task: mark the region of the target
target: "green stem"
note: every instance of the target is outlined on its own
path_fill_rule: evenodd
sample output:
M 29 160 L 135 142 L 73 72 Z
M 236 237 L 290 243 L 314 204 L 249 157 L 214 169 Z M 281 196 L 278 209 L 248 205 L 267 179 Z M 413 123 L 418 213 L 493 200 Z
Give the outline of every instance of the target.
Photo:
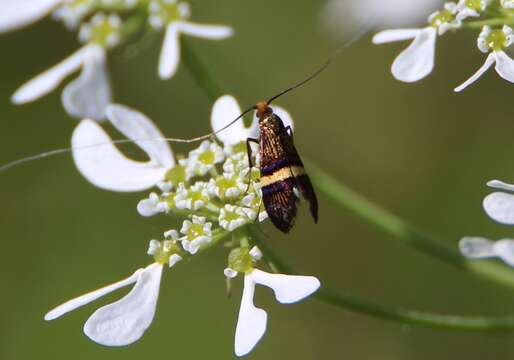
M 430 237 L 397 216 L 366 199 L 361 195 L 353 191 L 327 174 L 310 162 L 306 162 L 308 172 L 317 190 L 321 193 L 336 206 L 344 210 L 348 210 L 393 238 L 424 253 L 451 265 L 471 272 L 498 283 L 514 288 L 514 270 L 492 261 L 466 261 L 456 249 L 456 245 L 451 247 Z
M 436 314 L 418 311 L 397 307 L 389 306 L 364 300 L 354 296 L 336 291 L 323 284 L 320 289 L 314 296 L 320 301 L 341 308 L 388 320 L 410 325 L 464 331 L 475 331 L 479 332 L 490 331 L 514 331 L 514 317 L 472 317 Z M 252 235 L 252 239 L 259 247 L 263 253 L 266 261 L 270 262 L 280 273 L 294 274 L 298 273 L 279 257 L 267 243 L 260 232 L 252 226 L 249 229 Z
M 475 29 L 480 29 L 484 26 L 490 26 L 495 27 L 493 26 L 513 25 L 514 23 L 514 19 L 512 18 L 493 18 L 495 19 L 491 19 L 472 21 L 464 22 L 462 23 L 462 27 L 466 28 Z
M 186 67 L 195 82 L 207 96 L 212 103 L 225 93 L 217 81 L 214 80 L 207 68 L 201 61 L 187 39 L 183 38 L 181 43 L 184 61 Z

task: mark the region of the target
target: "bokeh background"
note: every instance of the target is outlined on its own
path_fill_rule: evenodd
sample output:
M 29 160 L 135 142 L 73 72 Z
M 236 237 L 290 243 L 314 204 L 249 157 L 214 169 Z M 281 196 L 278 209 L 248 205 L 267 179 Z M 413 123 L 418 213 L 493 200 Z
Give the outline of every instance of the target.
M 408 44 L 372 47 L 369 35 L 341 54 L 321 77 L 279 101 L 296 119 L 295 139 L 302 155 L 369 198 L 454 247 L 462 235 L 482 235 L 494 238 L 513 236 L 513 229 L 493 223 L 481 210 L 481 200 L 489 191 L 484 184 L 492 178 L 514 181 L 514 126 L 513 85 L 503 81 L 492 71 L 463 93 L 456 96 L 451 90 L 479 67 L 485 57 L 475 48 L 476 33 L 461 32 L 438 39 L 436 69 L 430 77 L 416 84 L 395 82 L 388 70 L 395 55 Z M 92 343 L 81 332 L 83 322 L 97 307 L 120 297 L 128 288 L 48 324 L 42 315 L 52 307 L 76 295 L 118 280 L 152 260 L 145 253 L 148 240 L 177 225 L 177 220 L 162 216 L 146 219 L 139 216 L 134 207 L 147 193 L 119 194 L 95 189 L 77 173 L 69 154 L 33 162 L 0 174 L 2 214 L 0 221 L 0 358 L 5 360 L 44 359 L 228 359 L 233 358 L 233 340 L 241 283 L 237 280 L 232 299 L 226 299 L 223 271 L 227 252 L 218 248 L 164 273 L 155 321 L 141 341 L 127 348 L 109 349 Z M 387 304 L 449 314 L 478 315 L 502 315 L 513 314 L 514 292 L 487 282 L 407 248 L 348 213 L 334 208 L 321 196 L 321 221 L 315 226 L 303 208 L 293 232 L 287 237 L 267 225 L 271 245 L 304 274 L 312 274 L 342 291 Z M 217 22 L 234 26 L 236 37 L 219 43 L 194 39 L 190 42 L 216 78 L 245 105 L 267 97 L 319 67 L 346 34 L 326 34 L 323 15 L 324 1 L 225 0 L 215 1 L 191 1 L 194 19 L 201 22 Z M 340 310 L 312 299 L 290 307 L 276 304 L 269 290 L 258 289 L 256 303 L 270 313 L 267 335 L 251 355 L 250 359 L 454 359 L 513 358 L 514 333 L 498 334 L 464 333 L 410 327 Z M 26 29 L 0 37 L 0 163 L 47 150 L 68 146 L 76 120 L 70 119 L 62 108 L 58 91 L 30 105 L 15 108 L 8 100 L 16 87 L 78 48 L 74 35 L 48 19 Z M 114 53 L 108 58 L 116 100 L 147 113 L 170 136 L 197 136 L 209 130 L 210 103 L 183 66 L 172 81 L 159 81 L 156 74 L 160 37 L 134 51 Z M 124 150 L 133 157 L 142 155 L 128 145 Z M 341 22 L 352 16 L 341 14 Z M 177 152 L 189 150 L 175 146 Z

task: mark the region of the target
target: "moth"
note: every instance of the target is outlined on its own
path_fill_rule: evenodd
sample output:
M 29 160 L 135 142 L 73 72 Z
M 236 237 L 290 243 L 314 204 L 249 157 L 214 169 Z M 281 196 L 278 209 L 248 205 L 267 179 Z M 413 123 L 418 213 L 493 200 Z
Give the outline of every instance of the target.
M 310 81 L 327 68 L 330 63 L 330 59 L 314 73 L 294 86 L 288 88 L 266 101 L 262 101 L 247 109 L 236 118 L 220 129 L 208 134 L 190 139 L 172 138 L 146 139 L 140 139 L 136 141 L 163 141 L 183 143 L 192 143 L 208 139 L 226 129 L 241 119 L 249 112 L 255 111 L 259 120 L 260 139 L 248 138 L 246 142 L 250 169 L 254 166 L 252 160 L 250 143 L 254 142 L 259 144 L 261 184 L 263 204 L 272 223 L 282 232 L 287 233 L 292 229 L 297 213 L 298 202 L 302 198 L 309 202 L 310 211 L 314 221 L 318 222 L 318 201 L 313 187 L 294 144 L 292 130 L 289 126 L 285 127 L 282 120 L 273 110 L 270 106 L 272 101 Z M 0 166 L 0 173 L 12 167 L 53 155 L 64 154 L 74 149 L 72 148 L 65 148 L 50 151 L 17 160 Z M 112 145 L 135 141 L 126 139 L 111 141 Z
M 309 202 L 311 215 L 316 223 L 318 219 L 318 201 L 313 187 L 294 144 L 292 130 L 289 126 L 285 127 L 281 119 L 265 101 L 260 101 L 255 107 L 259 121 L 260 139 L 248 138 L 246 142 L 250 167 L 253 167 L 251 153 L 250 142 L 259 143 L 260 167 L 260 179 L 263 204 L 272 223 L 282 232 L 288 233 L 293 227 L 297 212 L 297 203 L 301 197 Z

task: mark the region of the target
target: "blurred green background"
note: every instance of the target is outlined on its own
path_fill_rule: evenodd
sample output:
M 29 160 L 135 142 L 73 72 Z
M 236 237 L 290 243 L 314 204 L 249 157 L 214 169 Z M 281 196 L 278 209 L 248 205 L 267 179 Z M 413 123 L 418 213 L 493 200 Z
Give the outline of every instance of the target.
M 494 223 L 481 211 L 481 199 L 489 192 L 484 183 L 493 178 L 514 182 L 514 126 L 513 85 L 503 81 L 491 70 L 463 94 L 456 95 L 451 90 L 479 67 L 485 58 L 475 47 L 476 34 L 462 32 L 439 39 L 435 72 L 425 80 L 411 85 L 394 81 L 388 70 L 395 55 L 408 44 L 373 47 L 368 36 L 342 54 L 321 77 L 277 102 L 288 109 L 296 121 L 295 139 L 302 155 L 368 197 L 454 247 L 462 235 L 482 235 L 494 238 L 513 236 L 512 229 Z M 42 315 L 54 306 L 78 294 L 118 280 L 151 261 L 146 253 L 147 242 L 178 222 L 163 216 L 147 219 L 138 216 L 134 206 L 147 194 L 118 194 L 96 189 L 80 176 L 68 155 L 33 162 L 0 174 L 3 210 L 0 223 L 2 241 L 0 268 L 0 359 L 129 359 L 154 358 L 185 359 L 233 359 L 233 337 L 239 303 L 241 279 L 237 280 L 232 299 L 226 299 L 223 271 L 227 254 L 221 247 L 165 273 L 155 321 L 141 341 L 127 348 L 109 349 L 95 344 L 82 335 L 82 324 L 97 307 L 120 297 L 128 288 L 48 324 Z M 513 314 L 514 291 L 495 286 L 401 245 L 346 212 L 333 208 L 321 197 L 320 224 L 314 225 L 304 208 L 292 233 L 286 237 L 267 225 L 271 244 L 302 273 L 315 275 L 340 290 L 383 303 L 448 314 L 479 315 Z M 227 0 L 206 2 L 192 1 L 193 20 L 233 25 L 237 36 L 221 43 L 193 39 L 189 40 L 215 77 L 245 105 L 269 96 L 305 76 L 326 60 L 337 41 L 320 31 L 322 1 Z M 477 359 L 514 356 L 514 334 L 463 333 L 410 327 L 340 310 L 312 299 L 293 306 L 277 305 L 269 291 L 260 288 L 255 302 L 269 312 L 268 333 L 249 358 L 262 359 Z M 76 122 L 64 113 L 58 91 L 30 105 L 15 108 L 8 99 L 19 85 L 77 49 L 75 34 L 64 31 L 62 25 L 47 20 L 29 28 L 0 37 L 0 163 L 47 150 L 68 146 Z M 169 136 L 194 136 L 209 131 L 210 103 L 183 66 L 170 82 L 156 78 L 160 38 L 129 58 L 119 51 L 108 58 L 116 100 L 147 113 Z M 131 147 L 125 147 L 128 154 L 140 155 Z

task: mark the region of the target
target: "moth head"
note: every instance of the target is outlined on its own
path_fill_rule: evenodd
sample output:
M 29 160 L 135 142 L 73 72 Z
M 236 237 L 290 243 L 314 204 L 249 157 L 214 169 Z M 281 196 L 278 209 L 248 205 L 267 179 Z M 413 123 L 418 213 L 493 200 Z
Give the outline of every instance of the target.
M 257 117 L 260 119 L 262 119 L 272 114 L 273 112 L 272 108 L 268 106 L 268 103 L 264 101 L 261 101 L 257 103 L 255 107 L 257 112 Z

